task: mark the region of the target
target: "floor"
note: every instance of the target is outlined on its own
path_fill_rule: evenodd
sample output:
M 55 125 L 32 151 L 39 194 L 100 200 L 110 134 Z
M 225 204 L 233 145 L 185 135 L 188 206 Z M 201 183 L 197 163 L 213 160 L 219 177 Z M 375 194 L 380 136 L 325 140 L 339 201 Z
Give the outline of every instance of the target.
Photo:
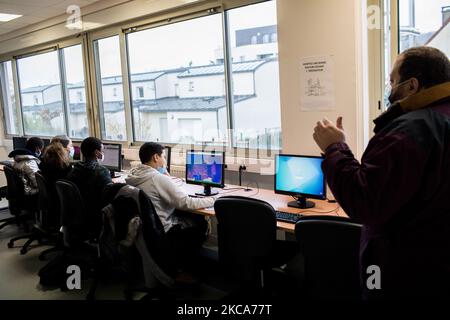
M 55 257 L 49 254 L 47 261 L 39 261 L 38 257 L 41 251 L 50 247 L 36 244 L 23 256 L 19 252 L 22 244 L 27 240 L 21 240 L 17 242 L 13 248 L 8 248 L 7 244 L 12 237 L 17 236 L 24 232 L 15 225 L 10 225 L 0 230 L 0 300 L 72 300 L 85 299 L 91 283 L 91 279 L 82 282 L 80 290 L 76 290 L 62 291 L 58 288 L 49 289 L 42 287 L 39 283 L 38 271 L 48 263 L 49 258 Z M 183 290 L 175 293 L 175 299 L 191 299 L 196 300 L 211 299 L 213 300 L 220 299 L 227 293 L 201 281 L 199 289 L 194 292 Z M 96 300 L 122 300 L 124 299 L 122 282 L 115 284 L 100 284 L 96 293 Z M 0 211 L 0 219 L 6 218 L 10 216 L 8 211 Z M 220 283 L 220 277 L 210 277 L 213 282 Z M 7 206 L 7 203 L 0 201 L 0 208 Z M 135 296 L 136 300 L 145 294 L 136 294 Z

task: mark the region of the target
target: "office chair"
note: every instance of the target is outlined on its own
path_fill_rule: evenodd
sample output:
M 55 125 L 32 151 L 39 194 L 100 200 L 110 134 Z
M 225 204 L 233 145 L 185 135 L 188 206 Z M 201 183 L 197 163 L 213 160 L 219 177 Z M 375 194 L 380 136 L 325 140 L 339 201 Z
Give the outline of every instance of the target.
M 338 299 L 342 300 L 347 299 L 361 299 L 360 275 L 359 260 L 359 248 L 361 232 L 361 225 L 351 221 L 350 219 L 342 217 L 324 216 L 304 216 L 296 223 L 295 230 L 296 237 L 300 246 L 300 250 L 304 257 L 305 287 L 305 294 L 307 298 L 318 299 Z
M 39 260 L 45 260 L 45 256 L 49 253 L 64 250 L 62 235 L 59 231 L 60 223 L 60 210 L 59 199 L 57 196 L 55 187 L 49 183 L 41 173 L 37 172 L 35 175 L 39 191 L 38 198 L 38 206 L 40 214 L 39 228 L 45 233 L 45 236 L 52 240 L 55 246 L 49 249 L 42 251 L 39 256 Z
M 20 222 L 24 223 L 26 229 L 27 225 L 25 219 L 31 215 L 34 215 L 35 221 L 37 220 L 37 195 L 25 195 L 23 182 L 18 173 L 12 167 L 5 166 L 4 170 L 7 181 L 8 190 L 7 200 L 8 198 L 10 212 L 19 219 Z M 37 229 L 35 224 L 30 232 L 25 234 L 11 239 L 8 243 L 8 248 L 13 248 L 15 240 L 28 239 L 22 247 L 20 251 L 21 254 L 25 254 L 28 250 L 28 248 L 33 241 L 38 241 L 38 243 L 42 243 L 43 235 L 38 228 Z
M 274 208 L 269 204 L 263 201 L 244 197 L 229 196 L 216 199 L 214 207 L 218 223 L 218 237 L 219 263 L 230 277 L 236 280 L 241 289 L 247 289 L 261 291 L 266 287 L 265 278 L 268 274 L 267 271 L 275 267 L 280 267 L 293 258 L 298 251 L 298 244 L 294 242 L 276 240 L 277 223 Z
M 96 236 L 92 234 L 86 219 L 86 211 L 83 200 L 77 186 L 73 182 L 65 180 L 58 180 L 55 184 L 56 190 L 59 198 L 61 214 L 61 223 L 63 230 L 63 241 L 66 248 L 75 248 L 79 246 L 83 246 L 83 243 L 88 240 L 91 240 Z
M 0 230 L 7 226 L 8 225 L 16 223 L 18 224 L 18 220 L 16 216 L 11 216 L 13 217 L 3 218 L 5 219 L 0 219 Z M 0 187 L 0 200 L 4 198 L 7 198 L 7 186 L 3 186 L 5 187 Z M 0 212 L 5 211 L 6 211 L 10 208 L 6 207 L 4 208 L 0 208 Z

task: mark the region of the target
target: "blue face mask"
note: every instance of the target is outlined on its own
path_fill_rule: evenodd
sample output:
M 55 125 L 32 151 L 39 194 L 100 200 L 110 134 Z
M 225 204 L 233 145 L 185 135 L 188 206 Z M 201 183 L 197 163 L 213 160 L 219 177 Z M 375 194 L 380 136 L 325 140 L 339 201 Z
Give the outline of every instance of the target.
M 167 171 L 165 167 L 158 167 L 157 171 L 158 169 L 158 173 L 159 172 L 162 174 L 166 174 Z

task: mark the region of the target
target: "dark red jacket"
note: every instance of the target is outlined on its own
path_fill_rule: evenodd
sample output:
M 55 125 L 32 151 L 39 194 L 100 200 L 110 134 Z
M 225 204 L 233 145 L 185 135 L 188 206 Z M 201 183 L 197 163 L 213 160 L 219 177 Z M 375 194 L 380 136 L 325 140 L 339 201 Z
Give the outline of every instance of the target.
M 393 106 L 376 120 L 375 135 L 371 140 L 359 164 L 345 143 L 333 144 L 327 148 L 323 165 L 328 184 L 336 199 L 351 218 L 362 223 L 363 227 L 360 250 L 362 283 L 366 298 L 386 298 L 416 296 L 450 296 L 450 82 L 445 84 L 427 89 Z M 366 270 L 369 265 L 378 265 L 381 270 L 381 290 L 367 290 L 366 283 L 367 275 Z

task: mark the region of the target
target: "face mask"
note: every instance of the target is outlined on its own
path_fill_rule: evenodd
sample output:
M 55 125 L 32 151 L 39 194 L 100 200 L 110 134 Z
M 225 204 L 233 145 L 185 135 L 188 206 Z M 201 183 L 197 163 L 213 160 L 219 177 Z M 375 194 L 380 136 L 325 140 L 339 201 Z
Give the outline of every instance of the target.
M 409 79 L 407 80 L 402 82 L 393 87 L 389 83 L 387 87 L 385 92 L 388 100 L 388 104 L 391 105 L 393 104 L 400 99 L 396 98 L 394 89 L 396 89 L 409 81 Z
M 75 151 L 73 147 L 71 148 L 70 148 L 69 152 L 69 156 L 72 160 L 73 159 Z
M 39 158 L 41 156 L 41 152 L 39 151 L 35 153 L 37 158 Z
M 104 159 L 105 156 L 103 152 L 101 154 L 101 158 L 96 159 L 99 160 L 97 161 L 101 163 L 105 160 Z
M 158 169 L 158 173 L 159 172 L 162 174 L 166 174 L 166 168 L 164 167 L 158 167 L 157 171 Z

